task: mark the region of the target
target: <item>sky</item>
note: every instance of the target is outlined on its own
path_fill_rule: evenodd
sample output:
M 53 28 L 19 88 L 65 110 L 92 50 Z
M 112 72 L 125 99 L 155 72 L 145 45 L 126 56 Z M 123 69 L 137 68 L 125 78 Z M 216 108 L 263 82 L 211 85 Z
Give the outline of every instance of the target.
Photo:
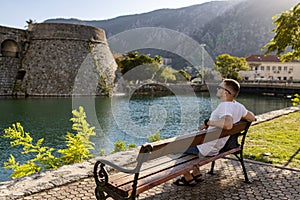
M 45 21 L 46 19 L 57 18 L 75 18 L 83 20 L 100 20 L 109 19 L 125 15 L 142 13 L 164 8 L 179 8 L 197 4 L 201 4 L 212 0 L 1 0 L 0 25 L 5 26 L 23 29 L 27 25 L 26 21 L 30 19 L 38 23 Z

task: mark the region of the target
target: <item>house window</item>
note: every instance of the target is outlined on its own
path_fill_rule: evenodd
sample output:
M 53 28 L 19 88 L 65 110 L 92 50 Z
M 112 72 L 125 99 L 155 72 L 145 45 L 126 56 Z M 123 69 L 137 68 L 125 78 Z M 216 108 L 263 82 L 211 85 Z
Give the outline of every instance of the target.
M 287 66 L 284 66 L 284 71 L 287 71 Z
M 270 71 L 270 66 L 267 66 L 266 70 L 269 71 Z
M 261 70 L 264 71 L 264 66 L 261 66 Z
M 282 67 L 280 66 L 278 66 L 278 70 L 281 71 L 282 69 Z
M 272 69 L 274 72 L 276 70 L 276 66 L 273 66 Z

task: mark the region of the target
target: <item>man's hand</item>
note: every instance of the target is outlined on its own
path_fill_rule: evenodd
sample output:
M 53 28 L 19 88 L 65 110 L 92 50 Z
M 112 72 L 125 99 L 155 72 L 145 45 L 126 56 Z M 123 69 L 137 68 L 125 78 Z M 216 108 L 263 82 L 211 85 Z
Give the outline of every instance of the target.
M 203 130 L 208 128 L 209 126 L 208 121 L 209 123 L 209 119 L 206 119 L 202 125 L 200 126 L 200 130 Z
M 230 130 L 233 126 L 233 118 L 230 116 L 225 116 L 220 119 L 221 120 L 215 121 L 210 121 L 212 120 L 205 121 L 203 125 L 201 125 L 200 130 L 206 129 L 210 126 L 218 127 L 226 130 Z
M 200 130 L 203 130 L 208 128 L 209 127 L 204 124 L 203 124 L 200 126 Z

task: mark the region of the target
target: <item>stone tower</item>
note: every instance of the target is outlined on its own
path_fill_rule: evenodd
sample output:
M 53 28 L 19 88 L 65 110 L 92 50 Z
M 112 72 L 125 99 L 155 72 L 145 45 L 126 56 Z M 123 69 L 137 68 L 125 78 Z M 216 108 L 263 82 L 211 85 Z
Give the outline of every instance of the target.
M 13 93 L 18 95 L 39 96 L 61 96 L 84 95 L 107 95 L 113 89 L 115 78 L 115 73 L 117 65 L 109 48 L 106 39 L 105 32 L 101 29 L 95 27 L 79 25 L 69 24 L 42 23 L 31 25 L 22 38 L 25 38 L 22 44 L 20 55 L 20 65 L 15 80 Z

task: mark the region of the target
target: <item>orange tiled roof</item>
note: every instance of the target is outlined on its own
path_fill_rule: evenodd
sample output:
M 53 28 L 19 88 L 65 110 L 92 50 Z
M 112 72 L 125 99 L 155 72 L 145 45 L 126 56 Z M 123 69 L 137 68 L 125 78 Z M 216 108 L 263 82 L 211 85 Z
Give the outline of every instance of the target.
M 281 62 L 280 60 L 280 56 L 274 55 L 269 55 L 263 56 L 265 55 L 261 55 L 257 54 L 259 55 L 252 55 L 246 56 L 246 61 L 249 62 Z M 294 61 L 289 61 L 292 62 L 300 62 L 299 60 L 292 60 Z
M 274 55 L 269 55 L 263 56 L 265 55 L 248 55 L 250 56 L 246 56 L 246 61 L 259 62 L 281 62 L 280 60 L 280 56 Z

